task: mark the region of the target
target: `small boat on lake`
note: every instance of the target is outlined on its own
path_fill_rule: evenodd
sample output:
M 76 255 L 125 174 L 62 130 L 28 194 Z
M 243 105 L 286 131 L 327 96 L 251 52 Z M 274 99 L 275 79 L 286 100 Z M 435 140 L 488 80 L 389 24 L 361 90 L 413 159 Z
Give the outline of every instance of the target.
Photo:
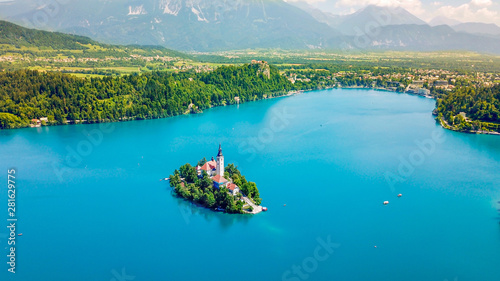
M 262 207 L 262 211 L 267 211 L 268 210 L 267 207 Z
M 383 201 L 385 202 L 382 204 L 387 205 L 389 204 L 389 201 Z

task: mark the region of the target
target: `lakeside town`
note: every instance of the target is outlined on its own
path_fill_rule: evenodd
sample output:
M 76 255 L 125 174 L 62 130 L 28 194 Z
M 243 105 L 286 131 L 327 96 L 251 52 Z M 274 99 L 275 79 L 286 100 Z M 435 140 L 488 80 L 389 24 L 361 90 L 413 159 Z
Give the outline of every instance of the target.
M 452 91 L 455 87 L 460 86 L 492 87 L 496 85 L 500 84 L 500 74 L 496 73 L 463 73 L 455 71 L 443 70 L 432 70 L 420 69 L 402 72 L 383 73 L 383 74 L 372 71 L 361 70 L 357 71 L 344 71 L 332 72 L 325 69 L 305 70 L 295 70 L 291 70 L 283 71 L 289 81 L 295 84 L 296 82 L 307 83 L 318 81 L 318 86 L 323 88 L 336 87 L 369 88 L 380 89 L 419 95 L 427 97 L 436 97 L 433 94 L 434 90 Z

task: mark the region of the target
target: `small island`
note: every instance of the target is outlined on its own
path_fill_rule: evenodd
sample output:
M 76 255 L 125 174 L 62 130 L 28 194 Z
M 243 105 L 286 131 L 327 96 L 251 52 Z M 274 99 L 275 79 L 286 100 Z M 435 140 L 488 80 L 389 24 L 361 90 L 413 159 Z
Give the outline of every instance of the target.
M 216 160 L 212 157 L 211 161 L 208 161 L 204 158 L 199 161 L 195 167 L 188 163 L 182 166 L 169 177 L 170 185 L 176 195 L 201 206 L 217 211 L 222 211 L 227 213 L 236 214 L 248 213 L 255 214 L 267 209 L 260 206 L 261 200 L 259 192 L 255 183 L 247 181 L 234 164 L 229 164 L 224 168 L 224 158 L 220 144 Z

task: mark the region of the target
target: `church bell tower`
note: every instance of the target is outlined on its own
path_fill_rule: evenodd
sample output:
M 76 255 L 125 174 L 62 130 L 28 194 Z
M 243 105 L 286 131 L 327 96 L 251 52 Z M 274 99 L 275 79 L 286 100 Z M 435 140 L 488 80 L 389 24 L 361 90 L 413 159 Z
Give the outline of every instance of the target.
M 224 174 L 224 157 L 222 153 L 221 145 L 219 143 L 219 148 L 216 160 L 217 160 L 216 170 L 216 174 L 222 176 L 223 178 Z

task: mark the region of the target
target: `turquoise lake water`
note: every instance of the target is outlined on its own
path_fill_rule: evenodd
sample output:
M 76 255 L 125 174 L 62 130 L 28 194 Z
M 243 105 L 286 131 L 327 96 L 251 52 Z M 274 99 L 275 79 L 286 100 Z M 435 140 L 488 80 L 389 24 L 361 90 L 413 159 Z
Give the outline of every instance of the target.
M 0 232 L 2 270 L 0 280 L 357 280 L 434 280 L 439 281 L 500 280 L 500 137 L 457 133 L 442 129 L 431 116 L 436 101 L 408 95 L 368 90 L 324 90 L 294 96 L 208 110 L 202 114 L 164 119 L 107 124 L 48 127 L 0 131 L 0 178 L 2 183 L 0 208 L 4 218 Z M 222 214 L 199 208 L 172 196 L 167 182 L 161 181 L 186 161 L 194 164 L 202 157 L 210 158 L 215 155 L 221 142 L 226 163 L 235 163 L 249 180 L 256 182 L 268 211 L 254 216 Z M 7 273 L 7 171 L 16 168 L 17 232 L 24 233 L 16 241 L 16 274 Z

